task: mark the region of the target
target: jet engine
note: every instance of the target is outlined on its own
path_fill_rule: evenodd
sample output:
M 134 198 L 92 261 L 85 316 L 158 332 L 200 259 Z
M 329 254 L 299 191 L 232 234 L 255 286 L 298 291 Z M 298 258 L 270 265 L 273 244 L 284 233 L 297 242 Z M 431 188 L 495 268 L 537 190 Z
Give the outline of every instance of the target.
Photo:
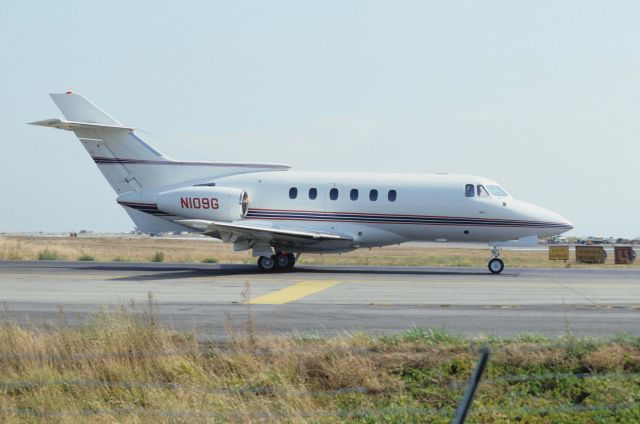
M 241 189 L 224 187 L 211 187 L 196 186 L 192 187 L 182 188 L 158 193 L 157 206 L 160 211 L 187 218 L 229 222 L 243 218 L 247 214 L 248 204 L 248 194 Z

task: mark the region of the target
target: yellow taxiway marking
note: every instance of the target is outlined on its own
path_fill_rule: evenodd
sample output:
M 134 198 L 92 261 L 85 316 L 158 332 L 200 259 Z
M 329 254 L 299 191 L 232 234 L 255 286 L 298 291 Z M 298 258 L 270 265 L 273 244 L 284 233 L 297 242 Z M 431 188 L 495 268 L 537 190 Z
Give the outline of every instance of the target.
M 252 299 L 246 303 L 255 304 L 284 304 L 327 289 L 343 281 L 338 280 L 310 280 L 306 281 L 303 281 L 275 292 Z

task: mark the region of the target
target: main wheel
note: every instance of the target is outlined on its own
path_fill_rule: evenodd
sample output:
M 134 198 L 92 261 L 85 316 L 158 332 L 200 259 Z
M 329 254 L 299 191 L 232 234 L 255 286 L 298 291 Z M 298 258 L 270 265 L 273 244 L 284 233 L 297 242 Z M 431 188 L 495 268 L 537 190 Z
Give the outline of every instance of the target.
M 260 270 L 266 272 L 272 271 L 275 267 L 276 266 L 276 262 L 273 256 L 260 256 L 257 262 L 257 264 Z
M 275 260 L 276 267 L 280 270 L 291 270 L 295 264 L 295 255 L 290 253 L 288 254 L 281 253 L 274 256 Z
M 288 253 L 287 256 L 289 257 L 289 261 L 288 268 L 290 271 L 295 266 L 296 260 L 296 256 L 292 253 Z
M 504 262 L 499 258 L 494 258 L 490 260 L 488 264 L 488 268 L 492 274 L 498 274 L 502 272 L 504 268 Z
M 276 265 L 279 270 L 283 270 L 288 269 L 290 260 L 289 261 L 289 256 L 285 254 L 279 253 L 274 256 Z

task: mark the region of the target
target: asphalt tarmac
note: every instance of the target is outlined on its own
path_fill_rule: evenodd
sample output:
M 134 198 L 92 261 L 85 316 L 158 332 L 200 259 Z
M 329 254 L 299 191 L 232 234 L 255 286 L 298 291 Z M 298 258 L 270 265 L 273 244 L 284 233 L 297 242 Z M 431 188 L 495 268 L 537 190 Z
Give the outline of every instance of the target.
M 640 269 L 622 267 L 615 269 L 519 269 L 507 268 L 501 275 L 492 275 L 484 268 L 406 267 L 353 267 L 299 266 L 295 272 L 262 274 L 252 265 L 160 264 L 26 261 L 0 261 L 0 302 L 4 308 L 0 320 L 32 322 L 37 325 L 58 319 L 60 309 L 64 310 L 67 321 L 73 324 L 104 306 L 114 307 L 134 303 L 144 309 L 151 292 L 161 319 L 168 325 L 178 329 L 195 329 L 202 339 L 223 340 L 231 327 L 242 333 L 251 314 L 258 332 L 265 335 L 332 336 L 366 332 L 376 334 L 398 333 L 414 327 L 438 328 L 470 337 L 480 335 L 511 336 L 526 332 L 539 333 L 551 336 L 569 333 L 579 336 L 609 336 L 616 333 L 626 333 L 640 336 Z

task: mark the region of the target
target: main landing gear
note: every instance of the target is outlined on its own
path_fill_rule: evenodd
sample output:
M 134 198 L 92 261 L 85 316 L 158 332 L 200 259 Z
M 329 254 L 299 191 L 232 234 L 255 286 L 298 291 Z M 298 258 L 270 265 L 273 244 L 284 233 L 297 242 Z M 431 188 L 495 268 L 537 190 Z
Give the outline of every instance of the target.
M 489 261 L 488 266 L 489 271 L 493 274 L 498 274 L 502 272 L 504 268 L 504 263 L 500 257 L 501 252 L 499 247 L 493 246 L 492 252 L 493 258 Z
M 280 252 L 271 256 L 260 256 L 257 262 L 259 269 L 264 272 L 279 271 L 279 272 L 292 270 L 296 262 L 296 258 L 294 254 L 290 253 L 284 253 Z

